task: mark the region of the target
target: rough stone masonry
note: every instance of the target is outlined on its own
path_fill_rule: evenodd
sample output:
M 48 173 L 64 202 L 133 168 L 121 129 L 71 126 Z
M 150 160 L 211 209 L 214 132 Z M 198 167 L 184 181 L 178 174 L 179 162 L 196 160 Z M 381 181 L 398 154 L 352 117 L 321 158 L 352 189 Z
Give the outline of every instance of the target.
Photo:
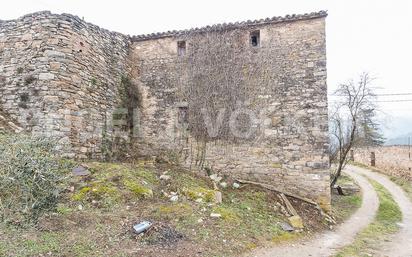
M 58 140 L 60 149 L 65 156 L 75 158 L 101 158 L 106 139 L 115 137 L 113 117 L 124 115 L 133 121 L 133 129 L 127 132 L 142 155 L 163 152 L 171 153 L 186 166 L 194 170 L 202 170 L 274 185 L 282 190 L 315 200 L 326 210 L 330 209 L 329 164 L 327 152 L 328 140 L 325 22 L 326 12 L 321 12 L 210 26 L 186 30 L 136 36 L 129 36 L 99 28 L 72 15 L 40 12 L 27 15 L 15 20 L 0 21 L 0 110 L 27 131 L 37 135 L 45 135 Z M 125 90 L 126 85 L 132 85 L 139 101 L 133 108 L 117 109 L 128 105 Z M 128 130 L 127 123 L 119 123 Z

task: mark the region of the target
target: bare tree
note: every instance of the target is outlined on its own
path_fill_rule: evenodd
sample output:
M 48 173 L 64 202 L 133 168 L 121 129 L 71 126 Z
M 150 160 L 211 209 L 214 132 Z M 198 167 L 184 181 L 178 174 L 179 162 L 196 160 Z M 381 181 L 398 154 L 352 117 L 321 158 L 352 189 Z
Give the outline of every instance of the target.
M 331 148 L 330 146 L 331 161 L 338 163 L 336 169 L 332 174 L 331 187 L 334 187 L 344 168 L 348 161 L 347 157 L 350 150 L 355 146 L 372 142 L 378 143 L 382 142 L 382 137 L 379 131 L 376 120 L 376 113 L 377 109 L 375 104 L 376 96 L 372 82 L 373 80 L 368 73 L 364 73 L 360 76 L 359 81 L 350 81 L 339 86 L 335 93 L 338 99 L 332 107 L 330 115 L 330 120 Z

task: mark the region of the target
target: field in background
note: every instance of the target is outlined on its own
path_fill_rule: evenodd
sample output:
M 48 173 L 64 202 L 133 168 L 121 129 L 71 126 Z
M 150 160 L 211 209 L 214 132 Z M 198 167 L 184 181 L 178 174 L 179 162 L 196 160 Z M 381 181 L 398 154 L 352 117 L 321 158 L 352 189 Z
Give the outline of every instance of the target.
M 412 169 L 412 162 L 409 158 L 409 146 L 384 146 L 380 147 L 359 148 L 354 150 L 354 161 L 369 166 L 371 163 L 371 152 L 375 152 L 376 166 L 380 170 L 385 173 L 392 176 L 401 177 L 412 181 L 412 171 L 409 169 Z

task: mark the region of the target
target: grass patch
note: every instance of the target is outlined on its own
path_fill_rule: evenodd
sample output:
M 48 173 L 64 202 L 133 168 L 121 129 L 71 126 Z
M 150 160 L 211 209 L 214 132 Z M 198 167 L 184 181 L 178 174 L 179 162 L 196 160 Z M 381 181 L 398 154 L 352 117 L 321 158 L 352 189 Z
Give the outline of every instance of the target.
M 353 194 L 337 195 L 336 193 L 332 194 L 332 213 L 338 223 L 342 222 L 346 220 L 361 206 L 362 202 L 362 196 L 360 192 L 354 192 Z M 338 180 L 337 185 L 351 184 L 356 185 L 355 181 L 351 177 L 346 175 L 342 175 Z
M 91 170 L 91 174 L 87 181 L 83 181 L 81 177 L 72 182 L 77 186 L 76 190 L 71 196 L 71 200 L 85 204 L 93 203 L 98 206 L 107 208 L 111 208 L 129 200 L 136 200 L 153 197 L 153 192 L 152 187 L 155 187 L 159 183 L 156 174 L 140 167 L 130 166 L 126 164 L 100 163 L 95 162 L 84 164 Z
M 199 251 L 199 256 L 238 256 L 256 247 L 295 239 L 299 234 L 284 232 L 278 224 L 286 220 L 275 206 L 277 199 L 273 192 L 252 186 L 247 186 L 237 189 L 230 188 L 220 189 L 223 196 L 223 203 L 217 204 L 213 201 L 215 192 L 210 179 L 201 177 L 193 173 L 182 170 L 174 166 L 134 165 L 130 164 L 89 162 L 82 165 L 88 168 L 91 174 L 83 177 L 70 176 L 65 193 L 54 212 L 40 220 L 38 227 L 23 230 L 0 226 L 0 256 L 150 256 L 154 253 L 166 251 L 165 245 L 159 245 L 155 243 L 148 244 L 144 235 L 136 237 L 131 231 L 133 225 L 144 220 L 152 221 L 156 226 L 151 232 L 154 239 L 170 237 L 170 233 L 174 231 L 184 236 L 183 249 L 180 244 L 172 245 L 169 252 L 158 256 L 173 256 L 178 252 L 188 256 Z M 176 192 L 179 197 L 178 202 L 171 202 L 168 196 L 171 192 Z M 159 175 L 166 173 L 171 176 L 169 180 L 160 180 Z M 210 213 L 221 213 L 221 218 L 211 218 Z M 203 201 L 196 202 L 201 197 Z
M 157 217 L 161 218 L 160 217 L 168 219 L 182 219 L 192 215 L 193 213 L 193 209 L 189 204 L 185 203 L 169 203 L 159 206 L 159 207 L 156 211 Z
M 373 222 L 358 234 L 354 242 L 350 245 L 342 249 L 336 256 L 340 257 L 353 256 L 374 256 L 371 249 L 375 248 L 391 234 L 396 233 L 399 229 L 397 223 L 402 220 L 402 214 L 399 207 L 394 200 L 391 195 L 383 186 L 376 182 L 371 180 L 371 183 L 377 192 L 380 202 L 377 214 Z
M 390 180 L 395 183 L 402 188 L 410 200 L 412 201 L 412 182 L 407 180 L 406 179 L 392 176 L 390 176 Z
M 411 201 L 412 201 L 412 182 L 406 179 L 407 178 L 392 176 L 387 174 L 381 170 L 376 168 L 377 167 L 372 167 L 361 163 L 355 162 L 351 162 L 352 165 L 371 170 L 385 175 L 386 176 L 388 176 L 392 182 L 393 182 L 402 188 Z
M 183 188 L 182 193 L 191 200 L 195 201 L 199 199 L 200 199 L 205 202 L 214 202 L 215 198 L 215 192 L 216 191 L 201 187 L 193 187 L 191 188 Z

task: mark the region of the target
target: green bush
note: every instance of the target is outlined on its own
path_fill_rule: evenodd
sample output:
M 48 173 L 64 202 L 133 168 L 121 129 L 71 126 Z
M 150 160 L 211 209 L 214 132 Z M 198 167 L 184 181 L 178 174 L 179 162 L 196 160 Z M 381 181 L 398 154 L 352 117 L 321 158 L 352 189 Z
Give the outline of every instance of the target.
M 21 135 L 0 134 L 0 220 L 4 222 L 9 222 L 19 224 L 36 222 L 40 216 L 46 212 L 56 208 L 59 194 L 61 190 L 62 181 L 65 177 L 64 170 L 67 170 L 67 163 L 61 161 L 57 156 L 54 150 L 55 146 L 53 142 L 43 138 L 26 135 Z

